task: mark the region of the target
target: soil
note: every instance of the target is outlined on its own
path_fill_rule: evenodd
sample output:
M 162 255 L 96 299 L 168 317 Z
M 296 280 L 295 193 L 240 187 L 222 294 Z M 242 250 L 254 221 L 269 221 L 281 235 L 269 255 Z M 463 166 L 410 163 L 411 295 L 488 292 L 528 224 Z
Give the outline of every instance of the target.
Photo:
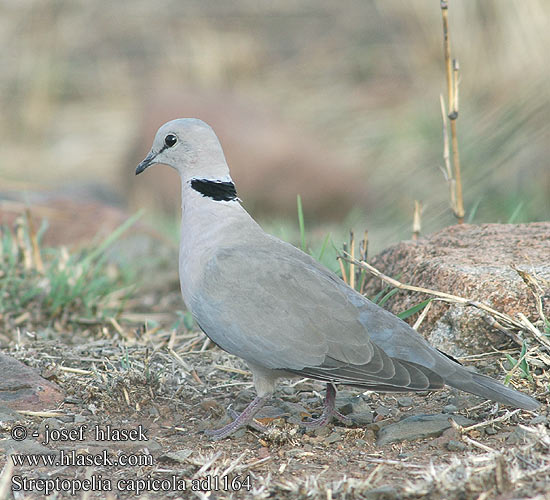
M 437 498 L 477 498 L 485 491 L 490 499 L 502 493 L 521 493 L 521 498 L 545 492 L 550 480 L 548 454 L 548 405 L 536 414 L 524 411 L 514 413 L 460 392 L 448 390 L 418 395 L 381 395 L 340 387 L 339 406 L 359 399 L 372 410 L 372 423 L 347 427 L 335 421 L 320 430 L 307 430 L 295 420 L 320 414 L 324 392 L 323 384 L 306 380 L 282 380 L 273 400 L 258 420 L 270 428 L 266 434 L 247 427 L 225 440 L 213 441 L 201 431 L 228 423 L 227 407 L 242 410 L 255 395 L 246 364 L 207 343 L 201 333 L 189 332 L 182 334 L 122 329 L 125 337 L 102 326 L 93 337 L 23 342 L 9 354 L 38 369 L 45 378 L 58 384 L 67 394 L 56 415 L 25 416 L 21 422 L 0 422 L 0 434 L 7 438 L 15 426 L 23 425 L 30 435 L 23 441 L 3 440 L 0 445 L 16 454 L 41 454 L 53 450 L 104 461 L 104 449 L 111 461 L 129 458 L 137 465 L 47 466 L 15 466 L 16 489 L 23 487 L 23 478 L 43 478 L 51 482 L 32 484 L 34 492 L 16 493 L 16 498 L 43 498 L 45 485 L 58 490 L 85 484 L 74 480 L 90 479 L 93 492 L 76 491 L 77 498 L 125 498 L 136 495 L 136 488 L 142 488 L 142 497 L 185 498 L 416 498 L 420 495 Z M 377 430 L 408 415 L 439 414 L 454 407 L 463 415 L 478 423 L 504 416 L 502 421 L 463 433 L 451 427 L 442 436 L 377 446 Z M 500 355 L 480 358 L 486 370 L 498 372 Z M 460 464 L 464 481 L 446 483 L 443 478 L 456 473 Z M 470 477 L 490 477 L 479 484 L 468 480 L 468 470 L 474 471 Z M 134 435 L 120 436 L 119 429 L 133 430 Z M 70 496 L 67 491 L 57 491 L 58 496 Z M 96 491 L 109 485 L 113 491 Z M 71 432 L 73 440 L 61 440 Z M 519 382 L 527 392 L 528 382 Z M 520 424 L 530 429 L 522 434 Z M 117 442 L 124 437 L 137 439 Z M 4 455 L 0 467 L 8 461 Z M 39 438 L 30 437 L 37 430 Z

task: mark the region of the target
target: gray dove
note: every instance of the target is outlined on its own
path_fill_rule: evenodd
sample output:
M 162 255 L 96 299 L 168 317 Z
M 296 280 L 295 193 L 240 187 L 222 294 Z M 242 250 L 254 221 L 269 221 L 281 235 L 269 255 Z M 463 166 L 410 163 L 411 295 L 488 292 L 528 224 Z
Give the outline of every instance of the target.
M 380 392 L 433 391 L 447 385 L 495 401 L 528 410 L 536 410 L 540 404 L 531 397 L 505 386 L 486 376 L 469 371 L 454 360 L 436 349 L 406 323 L 361 295 L 311 257 L 295 247 L 265 232 L 242 207 L 219 141 L 211 127 L 201 120 L 188 118 L 169 121 L 158 130 L 151 151 L 136 169 L 136 176 L 153 164 L 161 163 L 175 168 L 181 177 L 182 202 L 181 239 L 179 251 L 179 274 L 183 299 L 201 329 L 220 348 L 245 360 L 252 373 L 257 396 L 235 420 L 222 428 L 209 433 L 216 439 L 224 438 L 246 424 L 254 424 L 253 418 L 272 395 L 278 378 L 296 376 L 325 381 L 327 386 L 324 408 L 320 418 L 302 423 L 312 426 L 324 425 L 333 417 L 344 419 L 335 409 L 335 384 L 343 384 Z

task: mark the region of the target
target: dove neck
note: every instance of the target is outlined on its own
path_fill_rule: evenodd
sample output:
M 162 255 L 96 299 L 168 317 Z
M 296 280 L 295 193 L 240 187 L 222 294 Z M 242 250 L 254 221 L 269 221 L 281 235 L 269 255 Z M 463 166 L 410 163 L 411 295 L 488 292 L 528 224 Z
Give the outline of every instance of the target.
M 230 240 L 238 236 L 230 227 L 246 228 L 248 226 L 258 226 L 241 205 L 240 201 L 237 197 L 231 178 L 228 176 L 220 179 L 209 179 L 197 178 L 182 180 L 182 218 L 181 222 L 182 238 L 182 243 L 188 243 L 194 246 L 202 243 L 207 246 L 219 240 Z
M 206 264 L 218 250 L 229 247 L 241 242 L 243 238 L 259 229 L 258 225 L 244 209 L 237 198 L 229 200 L 215 200 L 221 197 L 231 197 L 231 189 L 229 185 L 217 192 L 216 187 L 207 189 L 202 184 L 198 190 L 193 187 L 189 179 L 182 181 L 182 211 L 179 262 L 181 289 L 185 302 L 189 306 L 193 292 L 199 284 L 201 277 L 199 270 L 203 269 Z M 230 178 L 216 180 L 220 182 L 230 183 Z M 217 196 L 210 196 L 213 189 Z

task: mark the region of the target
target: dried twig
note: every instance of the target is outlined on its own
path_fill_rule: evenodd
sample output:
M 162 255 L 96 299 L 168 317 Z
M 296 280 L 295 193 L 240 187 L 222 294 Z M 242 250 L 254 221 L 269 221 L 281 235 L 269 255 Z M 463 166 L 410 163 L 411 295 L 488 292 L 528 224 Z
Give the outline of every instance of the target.
M 414 199 L 413 227 L 412 228 L 413 232 L 412 237 L 413 240 L 417 240 L 420 235 L 421 229 L 422 202 Z
M 459 64 L 456 59 L 451 60 L 451 55 L 448 16 L 448 2 L 445 0 L 441 0 L 440 5 L 442 14 L 443 28 L 444 57 L 445 61 L 449 114 L 445 116 L 443 100 L 441 99 L 444 127 L 444 157 L 446 165 L 447 175 L 451 196 L 450 200 L 452 209 L 460 224 L 464 222 L 464 216 L 465 214 L 463 200 L 460 162 L 458 149 L 457 128 L 456 121 L 458 117 L 458 102 Z M 448 141 L 446 120 L 447 116 L 450 122 L 451 136 L 451 143 L 453 159 L 454 175 L 450 175 L 450 170 L 448 149 Z
M 483 310 L 520 330 L 526 329 L 520 322 L 514 320 L 509 316 L 494 309 L 483 303 L 462 297 L 430 289 L 404 284 L 386 275 L 371 265 L 366 262 L 360 262 L 354 259 L 354 264 L 359 267 L 368 271 L 372 274 L 398 289 L 423 293 L 439 297 L 442 301 L 459 304 L 467 306 L 471 306 Z M 339 256 L 338 258 L 349 262 L 352 257 L 348 254 L 345 256 Z
M 487 313 L 498 320 L 499 329 L 504 332 L 519 345 L 523 345 L 523 340 L 516 335 L 510 335 L 510 329 L 522 332 L 530 332 L 535 338 L 539 342 L 545 346 L 550 348 L 550 343 L 538 329 L 521 313 L 518 314 L 520 321 L 514 319 L 510 316 L 495 309 L 481 302 L 450 294 L 438 291 L 416 286 L 404 284 L 384 274 L 373 266 L 366 262 L 353 259 L 353 264 L 359 268 L 366 270 L 377 277 L 398 289 L 422 293 L 438 297 L 440 301 L 474 307 Z M 351 262 L 351 255 L 346 253 L 344 256 L 338 256 L 339 261 L 344 260 Z
M 26 215 L 29 237 L 31 244 L 33 257 L 35 268 L 38 272 L 43 273 L 44 269 L 43 262 L 42 260 L 38 243 L 37 235 L 31 213 L 28 207 L 25 210 L 25 215 Z

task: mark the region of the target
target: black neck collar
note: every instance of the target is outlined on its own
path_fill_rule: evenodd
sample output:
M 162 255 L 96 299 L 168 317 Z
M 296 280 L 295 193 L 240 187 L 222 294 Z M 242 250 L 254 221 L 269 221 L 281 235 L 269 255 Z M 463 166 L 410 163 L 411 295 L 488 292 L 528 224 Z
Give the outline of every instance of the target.
M 190 184 L 193 189 L 201 194 L 202 196 L 210 198 L 215 201 L 231 201 L 238 200 L 235 185 L 230 181 L 223 181 L 203 179 L 198 179 L 196 178 L 191 180 Z

